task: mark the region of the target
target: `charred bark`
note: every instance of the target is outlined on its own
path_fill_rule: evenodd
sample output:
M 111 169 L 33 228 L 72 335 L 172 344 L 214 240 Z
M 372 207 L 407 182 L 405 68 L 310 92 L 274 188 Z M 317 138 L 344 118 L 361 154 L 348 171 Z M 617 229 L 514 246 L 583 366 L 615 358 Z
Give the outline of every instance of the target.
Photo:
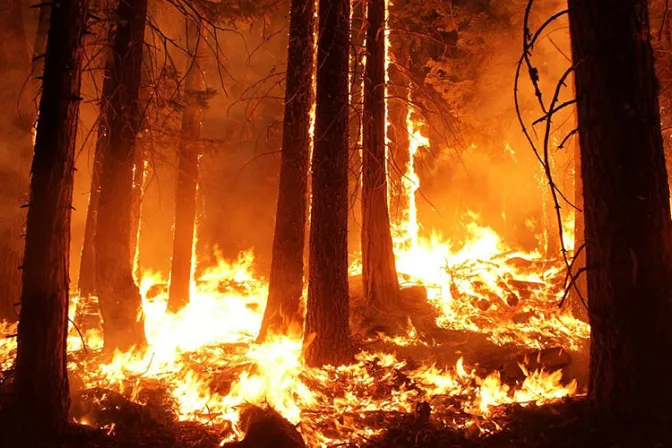
M 80 96 L 80 77 L 87 4 L 85 0 L 62 0 L 51 13 L 44 77 L 30 188 L 30 205 L 27 215 L 26 243 L 23 264 L 23 281 L 15 377 L 17 412 L 22 429 L 43 435 L 61 431 L 66 424 L 70 402 L 67 373 L 66 344 L 68 321 L 69 280 L 68 276 L 71 214 L 74 176 L 75 148 Z
M 0 168 L 0 264 L 0 318 L 16 322 L 18 315 L 13 305 L 20 300 L 21 290 L 21 272 L 19 268 L 23 254 L 24 242 L 22 237 L 26 214 L 21 207 L 26 201 L 29 189 L 29 174 L 32 151 L 31 131 L 35 115 L 28 93 L 21 94 L 24 83 L 30 72 L 30 55 L 27 46 L 21 10 L 22 2 L 18 0 L 11 0 L 0 6 L 0 19 L 4 25 L 0 30 L 0 77 L 2 84 L 0 91 L 0 103 L 7 112 L 0 117 L 0 157 L 2 161 Z
M 308 196 L 307 192 L 310 145 L 310 111 L 313 99 L 312 80 L 314 65 L 314 0 L 293 0 L 291 4 L 289 41 L 280 176 L 274 236 L 268 299 L 258 339 L 263 342 L 269 333 L 288 335 L 292 331 L 301 332 L 303 321 L 301 299 L 303 291 L 304 257 Z
M 645 419 L 664 411 L 672 397 L 672 361 L 661 353 L 672 352 L 672 308 L 670 303 L 672 266 L 670 247 L 671 227 L 668 182 L 662 142 L 653 55 L 650 43 L 647 2 L 642 0 L 607 1 L 569 0 L 569 11 L 577 97 L 584 204 L 589 316 L 592 329 L 589 394 L 599 409 L 614 416 Z
M 177 312 L 189 303 L 192 268 L 192 257 L 197 205 L 197 190 L 199 163 L 199 149 L 200 125 L 202 118 L 202 108 L 196 96 L 203 91 L 204 87 L 200 64 L 198 63 L 200 46 L 204 38 L 201 36 L 200 25 L 190 20 L 187 24 L 188 44 L 193 46 L 194 57 L 189 62 L 187 70 L 185 91 L 187 104 L 183 114 L 182 133 L 178 157 L 178 172 L 176 190 L 175 222 L 168 306 L 168 311 Z
M 113 32 L 111 61 L 107 71 L 114 86 L 111 98 L 103 100 L 109 102 L 109 138 L 102 161 L 100 196 L 97 217 L 95 241 L 96 286 L 100 303 L 104 334 L 104 348 L 109 351 L 116 349 L 127 350 L 134 346 L 141 346 L 145 344 L 144 323 L 141 308 L 141 298 L 133 277 L 130 243 L 133 185 L 133 167 L 135 162 L 136 138 L 142 119 L 138 104 L 147 0 L 121 0 L 116 13 L 118 20 Z
M 385 0 L 368 0 L 367 57 L 364 82 L 362 215 L 362 253 L 364 286 L 369 312 L 385 315 L 386 320 L 392 314 L 398 314 L 401 306 L 398 283 L 389 218 L 387 188 L 386 108 L 385 99 L 386 92 L 385 77 Z
M 312 166 L 312 195 L 309 266 L 309 277 L 304 355 L 307 363 L 312 366 L 327 364 L 338 365 L 349 362 L 353 355 L 349 329 L 347 224 L 348 208 L 348 86 L 349 50 L 349 0 L 319 0 L 319 18 L 315 136 Z

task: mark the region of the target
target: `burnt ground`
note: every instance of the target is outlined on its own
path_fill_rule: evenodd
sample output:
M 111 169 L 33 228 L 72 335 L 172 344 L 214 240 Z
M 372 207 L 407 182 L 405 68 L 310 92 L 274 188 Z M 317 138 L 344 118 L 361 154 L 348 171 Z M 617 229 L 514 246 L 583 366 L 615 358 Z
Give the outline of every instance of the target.
M 672 431 L 667 425 L 648 422 L 642 425 L 618 424 L 601 421 L 591 409 L 586 399 L 575 398 L 544 406 L 525 408 L 515 404 L 501 409 L 497 420 L 502 429 L 494 434 L 479 434 L 475 426 L 459 429 L 445 424 L 440 417 L 433 415 L 426 406 L 420 406 L 415 414 L 383 416 L 390 428 L 380 436 L 372 439 L 361 438 L 339 446 L 350 448 L 555 448 L 644 448 L 672 447 Z M 118 420 L 113 435 L 108 435 L 108 430 L 97 430 L 82 426 L 70 426 L 64 435 L 58 439 L 40 443 L 21 437 L 10 438 L 8 428 L 2 428 L 1 446 L 9 448 L 146 448 L 213 448 L 218 446 L 218 434 L 206 426 L 192 423 L 160 422 L 160 418 L 148 416 L 128 403 L 117 408 Z M 243 441 L 223 445 L 230 448 L 299 448 L 305 446 L 293 427 L 272 411 L 252 407 L 252 422 L 248 424 L 248 436 Z
M 672 446 L 672 444 L 629 444 L 625 434 L 612 434 L 592 416 L 584 400 L 574 399 L 547 406 L 526 408 L 516 405 L 500 406 L 490 420 L 467 424 L 474 417 L 461 412 L 459 401 L 442 403 L 434 410 L 428 403 L 418 403 L 416 412 L 411 414 L 376 411 L 354 416 L 357 426 L 385 430 L 379 437 L 368 439 L 358 435 L 343 446 L 352 448 L 415 447 L 494 447 L 637 447 Z M 71 417 L 79 421 L 87 421 L 90 426 L 72 425 L 60 439 L 40 443 L 27 440 L 24 435 L 8 439 L 13 429 L 9 418 L 0 418 L 0 448 L 52 448 L 69 447 L 96 448 L 118 447 L 123 448 L 214 448 L 232 429 L 220 426 L 178 421 L 176 405 L 162 383 L 147 380 L 136 400 L 145 404 L 139 404 L 116 392 L 98 388 L 72 392 Z M 542 368 L 549 370 L 563 369 L 565 380 L 578 379 L 580 390 L 586 376 L 587 358 L 583 353 L 565 351 L 561 346 L 538 350 L 491 343 L 485 334 L 442 329 L 434 327 L 419 335 L 420 344 L 403 346 L 381 339 L 360 341 L 360 348 L 369 352 L 395 353 L 398 360 L 405 360 L 409 369 L 417 367 L 418 361 L 442 368 L 453 367 L 460 357 L 482 377 L 495 370 L 499 370 L 503 381 L 512 385 L 524 379 L 518 363 L 527 364 L 530 371 Z M 297 431 L 279 416 L 268 423 L 256 424 L 257 429 L 247 428 L 248 439 L 227 446 L 250 448 L 294 448 L 304 446 L 296 440 Z M 382 398 L 402 385 L 414 387 L 403 369 L 395 373 L 391 382 L 378 381 L 372 395 Z M 372 376 L 386 374 L 374 362 L 365 365 Z M 222 383 L 230 383 L 237 376 L 227 372 L 221 372 Z M 77 384 L 76 373 L 72 372 L 72 384 Z M 273 410 L 265 410 L 261 415 L 273 414 Z M 8 399 L 11 393 L 6 388 L 4 398 Z M 626 440 L 619 445 L 611 440 Z M 310 413 L 306 412 L 304 418 L 311 419 Z M 0 393 L 0 412 L 3 407 Z

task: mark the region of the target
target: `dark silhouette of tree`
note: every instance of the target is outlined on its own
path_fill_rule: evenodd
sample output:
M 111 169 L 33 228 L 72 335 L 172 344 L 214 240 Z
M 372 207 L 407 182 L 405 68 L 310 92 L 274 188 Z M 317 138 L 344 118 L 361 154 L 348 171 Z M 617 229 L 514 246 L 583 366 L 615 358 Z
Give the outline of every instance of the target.
M 367 22 L 368 21 L 366 42 L 367 56 L 364 83 L 363 134 L 362 222 L 362 249 L 363 279 L 368 311 L 374 315 L 383 313 L 387 317 L 396 310 L 398 315 L 401 305 L 390 225 L 387 190 L 386 123 L 385 47 L 386 43 L 385 22 L 385 0 L 368 0 Z
M 89 201 L 86 218 L 85 230 L 80 263 L 78 286 L 81 297 L 87 297 L 97 293 L 96 288 L 95 238 L 97 223 L 97 216 L 100 198 L 101 174 L 103 167 L 103 158 L 110 141 L 110 125 L 111 121 L 110 108 L 110 100 L 115 92 L 116 83 L 112 76 L 105 76 L 103 84 L 99 115 L 96 146 L 94 156 Z M 111 51 L 106 64 L 107 74 L 111 73 L 113 61 Z
M 261 343 L 269 333 L 288 334 L 292 329 L 301 332 L 302 322 L 301 298 L 303 289 L 304 253 L 308 197 L 307 192 L 310 143 L 310 111 L 313 99 L 312 78 L 314 67 L 314 0 L 292 0 L 291 5 L 287 71 L 280 176 L 268 299 L 258 339 Z
M 21 427 L 42 436 L 61 431 L 66 424 L 70 402 L 66 360 L 66 341 L 68 325 L 70 228 L 73 191 L 75 148 L 80 98 L 81 66 L 87 9 L 87 0 L 62 0 L 51 11 L 43 84 L 30 187 L 30 201 L 27 216 L 25 250 L 23 264 L 23 282 L 15 375 L 17 414 Z
M 320 0 L 317 65 L 316 115 L 312 167 L 312 194 L 308 291 L 304 354 L 306 362 L 312 366 L 327 364 L 338 365 L 349 362 L 353 355 L 349 326 L 348 260 L 347 237 L 348 191 L 348 99 L 349 40 L 350 0 Z
M 2 84 L 0 91 L 0 104 L 8 111 L 0 116 L 0 154 L 3 159 L 0 176 L 0 319 L 15 321 L 18 316 L 13 305 L 19 301 L 21 292 L 21 272 L 19 268 L 23 254 L 24 242 L 21 236 L 25 222 L 25 209 L 19 208 L 25 203 L 29 188 L 29 180 L 28 176 L 32 154 L 32 139 L 31 134 L 35 113 L 30 92 L 24 92 L 23 86 L 30 72 L 30 53 L 27 47 L 22 12 L 23 3 L 19 0 L 9 0 L 0 7 L 0 21 L 4 24 L 0 29 L 0 77 Z
M 133 277 L 130 243 L 131 221 L 133 197 L 133 167 L 136 161 L 136 137 L 143 119 L 138 104 L 147 4 L 147 0 L 120 0 L 116 13 L 117 21 L 112 31 L 112 54 L 105 74 L 113 85 L 111 97 L 103 98 L 107 108 L 109 138 L 105 146 L 100 177 L 100 191 L 95 236 L 95 249 L 96 289 L 99 297 L 104 333 L 104 348 L 109 351 L 116 349 L 127 350 L 134 345 L 141 346 L 145 343 L 143 318 L 141 308 L 141 298 Z
M 192 255 L 197 205 L 197 193 L 200 127 L 202 119 L 202 107 L 199 98 L 205 87 L 200 65 L 198 61 L 203 45 L 204 38 L 201 33 L 201 24 L 187 18 L 187 42 L 194 57 L 189 61 L 185 81 L 185 90 L 186 106 L 183 113 L 182 126 L 182 132 L 178 156 L 178 172 L 176 190 L 175 220 L 172 261 L 169 292 L 168 311 L 177 312 L 189 303 L 192 267 Z
M 583 185 L 589 316 L 592 330 L 589 393 L 598 408 L 606 413 L 631 418 L 654 416 L 664 409 L 672 396 L 672 362 L 662 354 L 672 351 L 672 314 L 670 282 L 672 275 L 670 244 L 671 228 L 668 181 L 664 158 L 653 56 L 650 42 L 647 2 L 643 0 L 569 0 L 569 13 L 575 76 Z
M 176 312 L 185 307 L 189 302 L 189 290 L 191 286 L 191 262 L 194 239 L 194 230 L 196 222 L 196 196 L 198 188 L 198 166 L 199 148 L 198 139 L 200 135 L 203 112 L 198 95 L 203 92 L 204 84 L 200 65 L 198 61 L 203 45 L 204 38 L 201 33 L 200 24 L 191 19 L 187 19 L 187 43 L 194 56 L 188 63 L 185 81 L 185 90 L 186 106 L 182 115 L 182 134 L 178 153 L 177 182 L 175 193 L 175 229 L 173 235 L 173 258 L 170 275 L 170 287 L 168 301 L 168 310 Z

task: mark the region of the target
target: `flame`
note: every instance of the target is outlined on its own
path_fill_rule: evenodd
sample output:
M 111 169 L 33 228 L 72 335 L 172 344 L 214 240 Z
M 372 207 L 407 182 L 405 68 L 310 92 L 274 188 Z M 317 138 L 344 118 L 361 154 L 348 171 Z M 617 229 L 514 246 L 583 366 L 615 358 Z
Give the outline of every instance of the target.
M 378 412 L 413 412 L 417 403 L 428 401 L 435 407 L 456 407 L 474 418 L 464 426 L 483 429 L 479 422 L 494 421 L 499 406 L 516 402 L 531 406 L 578 393 L 576 381 L 564 382 L 562 371 L 529 370 L 521 364 L 524 379 L 515 384 L 502 378 L 500 371 L 477 373 L 477 368 L 461 358 L 449 366 L 417 359 L 411 362 L 387 351 L 361 351 L 351 365 L 309 369 L 301 359 L 301 339 L 275 336 L 261 345 L 255 343 L 267 295 L 267 281 L 255 273 L 253 251 L 247 251 L 231 262 L 216 253 L 216 263 L 192 281 L 191 302 L 177 314 L 166 312 L 168 297 L 167 281 L 163 274 L 144 270 L 138 281 L 143 301 L 147 349 L 115 353 L 110 359 L 99 356 L 103 336 L 99 328 L 85 328 L 81 336 L 72 328 L 68 336 L 69 370 L 87 388 L 98 387 L 122 393 L 129 399 L 141 403 L 142 390 L 159 384 L 173 398 L 178 418 L 220 428 L 222 442 L 243 438 L 240 410 L 247 403 L 272 407 L 298 427 L 309 446 L 341 445 L 359 436 L 369 438 L 386 430 L 384 424 L 375 424 L 371 416 Z M 401 190 L 406 208 L 393 225 L 395 255 L 401 284 L 424 285 L 436 315 L 437 327 L 481 333 L 496 345 L 512 344 L 533 349 L 558 345 L 578 351 L 589 338 L 589 327 L 555 306 L 562 294 L 556 279 L 564 277 L 562 262 L 545 259 L 540 251 L 516 251 L 493 230 L 481 224 L 479 215 L 471 212 L 464 217 L 466 236 L 458 240 L 437 233 L 423 234 L 417 215 L 416 195 L 421 181 L 415 170 L 415 159 L 429 142 L 422 132 L 423 124 L 411 106 L 406 121 L 409 138 L 409 162 L 405 169 Z M 396 348 L 447 350 L 424 338 L 410 322 L 408 334 L 392 338 L 381 335 L 380 340 Z M 10 368 L 16 351 L 16 325 L 0 322 L 0 367 L 4 372 Z M 574 239 L 571 218 L 563 227 L 567 244 Z M 73 317 L 81 299 L 73 296 L 70 311 Z M 354 274 L 361 271 L 361 263 L 355 262 L 349 270 Z M 90 355 L 81 354 L 84 339 Z M 314 108 L 311 114 L 311 136 L 314 123 Z M 79 423 L 94 424 L 85 416 Z

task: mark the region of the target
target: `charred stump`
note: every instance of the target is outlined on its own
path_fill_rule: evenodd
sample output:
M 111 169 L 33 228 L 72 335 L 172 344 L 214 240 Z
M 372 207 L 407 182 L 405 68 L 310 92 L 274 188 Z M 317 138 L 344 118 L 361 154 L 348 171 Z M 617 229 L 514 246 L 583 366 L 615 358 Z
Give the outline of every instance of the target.
M 350 0 L 320 0 L 319 12 L 315 138 L 312 166 L 312 196 L 307 311 L 304 336 L 305 342 L 304 354 L 307 364 L 314 366 L 327 364 L 340 365 L 352 360 L 353 352 L 349 329 L 348 260 L 347 234 L 348 198 L 348 98 L 349 38 Z
M 672 360 L 660 354 L 672 351 L 672 308 L 670 304 L 672 271 L 671 226 L 668 182 L 662 141 L 653 54 L 650 42 L 647 2 L 643 0 L 611 1 L 569 0 L 569 14 L 575 74 L 584 204 L 587 276 L 591 330 L 591 348 L 589 392 L 598 409 L 605 413 L 630 419 L 659 415 L 667 407 L 672 395 Z
M 138 104 L 138 94 L 140 82 L 147 0 L 140 0 L 133 2 L 121 1 L 116 13 L 118 21 L 112 32 L 112 56 L 106 73 L 114 84 L 113 94 L 102 101 L 109 101 L 110 112 L 109 123 L 109 141 L 104 153 L 101 177 L 101 188 L 96 227 L 95 247 L 96 257 L 96 287 L 99 296 L 104 334 L 104 346 L 107 351 L 127 350 L 133 346 L 141 346 L 145 344 L 144 328 L 139 290 L 134 281 L 130 247 L 133 186 L 133 169 L 135 161 L 136 138 L 142 119 Z
M 67 373 L 66 344 L 68 324 L 70 229 L 74 176 L 75 147 L 79 110 L 83 40 L 86 29 L 87 2 L 83 0 L 63 0 L 51 12 L 43 83 L 30 189 L 30 204 L 27 215 L 26 242 L 23 263 L 23 281 L 15 376 L 17 416 L 20 425 L 18 430 L 36 432 L 42 436 L 63 431 L 67 420 L 70 401 Z

